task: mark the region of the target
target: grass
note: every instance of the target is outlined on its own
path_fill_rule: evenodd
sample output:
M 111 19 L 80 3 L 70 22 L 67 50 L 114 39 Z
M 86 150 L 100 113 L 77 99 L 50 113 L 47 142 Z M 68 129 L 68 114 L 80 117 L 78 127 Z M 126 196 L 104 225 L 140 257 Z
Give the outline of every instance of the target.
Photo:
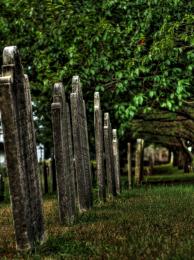
M 194 259 L 194 186 L 190 185 L 158 186 L 145 186 L 130 191 L 124 190 L 122 194 L 114 199 L 110 199 L 105 203 L 100 205 L 97 200 L 93 209 L 78 216 L 75 224 L 71 226 L 60 225 L 58 217 L 58 213 L 56 196 L 47 195 L 44 199 L 45 224 L 46 228 L 47 238 L 44 244 L 36 248 L 33 252 L 22 255 L 17 253 L 15 249 L 15 245 L 11 211 L 10 207 L 8 203 L 0 204 L 0 259 L 32 259 L 36 260 L 43 259 L 145 259 Z M 145 177 L 150 180 L 158 180 L 172 178 L 181 178 L 181 176 L 193 176 L 193 174 L 185 174 L 167 165 L 165 166 L 155 167 L 155 175 Z M 123 177 L 122 182 L 126 184 L 126 177 Z
M 167 183 L 174 183 L 172 182 L 181 183 L 185 183 L 183 182 L 190 183 L 194 183 L 194 173 L 184 173 L 183 170 L 179 170 L 178 168 L 173 167 L 170 165 L 162 165 L 158 166 L 155 166 L 154 169 L 153 175 L 149 176 L 144 176 L 144 178 L 143 182 L 149 184 L 156 183 L 154 184 Z
M 44 204 L 46 219 L 47 240 L 43 245 L 38 247 L 33 253 L 21 256 L 15 250 L 14 238 L 12 224 L 11 213 L 9 207 L 5 204 L 0 207 L 0 259 L 191 259 L 194 254 L 194 186 L 178 186 L 166 187 L 158 187 L 135 189 L 130 192 L 125 192 L 116 199 L 107 201 L 104 205 L 97 205 L 91 210 L 79 216 L 75 224 L 69 227 L 59 225 L 56 201 L 54 198 L 47 198 Z

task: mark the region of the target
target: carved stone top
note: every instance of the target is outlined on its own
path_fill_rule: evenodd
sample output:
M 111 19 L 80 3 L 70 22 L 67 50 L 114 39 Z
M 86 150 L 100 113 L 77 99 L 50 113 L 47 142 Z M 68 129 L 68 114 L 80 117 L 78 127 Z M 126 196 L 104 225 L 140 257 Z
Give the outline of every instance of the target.
M 137 139 L 137 144 L 145 145 L 144 144 L 144 139 L 139 139 L 141 138 Z
M 0 84 L 6 84 L 13 83 L 13 80 L 12 76 L 3 76 L 1 77 L 0 78 Z
M 110 120 L 109 113 L 104 113 L 104 128 L 109 128 L 110 124 Z
M 65 97 L 64 93 L 63 86 L 62 82 L 57 82 L 59 83 L 55 83 L 53 89 L 53 103 L 60 102 L 62 102 L 63 99 L 65 102 Z
M 54 84 L 53 91 L 53 95 L 56 96 L 54 95 L 58 96 L 61 96 L 63 92 L 63 84 L 60 82 L 58 82 Z
M 56 110 L 61 109 L 61 104 L 62 103 L 56 102 L 51 104 L 51 108 L 52 110 Z
M 73 76 L 72 81 L 72 92 L 77 94 L 79 99 L 82 100 L 83 100 L 82 88 L 79 76 Z
M 100 96 L 99 92 L 95 92 L 94 95 L 94 107 L 95 111 L 96 109 L 100 109 Z
M 113 142 L 117 142 L 117 129 L 113 129 L 112 132 L 113 138 Z
M 79 76 L 75 75 L 77 76 L 73 76 L 72 81 L 72 92 L 77 93 L 79 92 L 80 86 L 80 80 Z
M 7 46 L 9 47 L 5 47 L 3 51 L 3 65 L 15 64 L 15 60 L 18 55 L 19 57 L 19 52 L 17 48 L 17 46 Z

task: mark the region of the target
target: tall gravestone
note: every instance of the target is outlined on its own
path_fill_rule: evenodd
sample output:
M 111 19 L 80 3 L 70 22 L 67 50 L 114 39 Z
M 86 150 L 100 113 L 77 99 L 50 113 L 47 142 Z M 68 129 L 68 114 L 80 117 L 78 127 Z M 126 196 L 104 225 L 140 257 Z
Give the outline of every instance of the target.
M 3 175 L 4 174 L 0 173 L 0 202 L 4 200 L 4 180 Z
M 92 205 L 92 190 L 91 173 L 91 169 L 89 153 L 88 135 L 87 130 L 87 122 L 84 102 L 82 92 L 80 80 L 78 76 L 74 76 L 72 80 L 72 92 L 70 97 L 71 101 L 71 114 L 72 118 L 73 140 L 74 151 L 75 165 L 76 172 L 77 190 L 77 194 L 78 200 L 79 210 L 82 211 L 89 209 Z
M 74 174 L 72 171 L 71 166 L 73 158 L 71 152 L 70 153 L 71 146 L 69 138 L 70 134 L 71 135 L 69 127 L 68 116 L 67 104 L 65 99 L 65 95 L 62 83 L 56 83 L 54 86 L 53 100 L 52 107 L 52 119 L 53 131 L 54 151 L 56 164 L 57 180 L 57 186 L 59 207 L 59 211 L 60 221 L 68 224 L 73 222 L 75 215 L 76 211 L 75 202 L 75 187 Z
M 100 102 L 100 97 L 99 92 L 95 92 L 94 95 L 94 119 L 95 139 L 96 159 L 97 183 L 98 183 L 98 195 L 100 200 L 105 201 L 106 199 L 106 189 L 105 180 L 104 161 L 104 152 L 103 137 L 103 133 L 102 114 Z
M 127 146 L 127 155 L 128 171 L 128 189 L 130 190 L 132 187 L 132 160 L 131 156 L 132 158 L 131 153 L 131 143 L 128 143 Z
M 43 180 L 44 184 L 43 194 L 44 192 L 44 194 L 48 194 L 49 192 L 49 181 L 48 183 L 49 175 L 49 167 L 46 161 L 44 161 L 43 164 L 43 176 L 44 182 Z
M 116 187 L 116 191 L 118 194 L 121 193 L 121 186 L 120 169 L 120 165 L 119 150 L 119 146 L 117 134 L 117 130 L 115 129 L 113 129 L 112 132 L 113 140 L 112 138 L 113 152 L 114 165 L 115 181 Z
M 135 185 L 138 186 L 141 184 L 142 179 L 143 163 L 143 156 L 144 144 L 144 140 L 142 139 L 137 139 L 136 149 L 135 156 Z
M 55 160 L 54 155 L 52 155 L 51 162 L 51 167 L 50 165 L 51 169 L 52 181 L 52 191 L 53 193 L 56 192 L 57 188 L 56 179 L 56 171 Z
M 35 136 L 32 113 L 31 99 L 28 78 L 24 74 L 20 59 L 19 53 L 17 47 L 14 46 L 10 47 L 6 47 L 3 52 L 3 56 L 2 77 L 0 77 L 0 109 L 2 114 L 2 118 L 5 150 L 9 181 L 10 188 L 11 202 L 13 214 L 15 232 L 17 247 L 20 250 L 24 250 L 33 248 L 37 242 L 41 242 L 44 237 L 44 228 L 42 206 L 42 199 L 38 174 L 38 164 L 37 160 Z
M 69 147 L 70 165 L 70 170 L 72 177 L 72 190 L 73 192 L 71 193 L 72 199 L 72 201 L 75 201 L 75 204 L 76 208 L 78 204 L 77 197 L 77 183 L 75 170 L 74 161 L 73 149 L 72 136 L 72 131 L 71 118 L 69 105 L 70 104 L 66 103 L 67 112 L 67 116 L 68 132 L 68 143 Z M 77 208 L 76 209 L 77 211 Z
M 110 195 L 116 196 L 116 185 L 114 167 L 113 149 L 112 142 L 112 129 L 109 116 L 109 113 L 105 113 L 104 116 L 104 140 L 105 152 L 106 166 L 106 170 L 107 182 L 109 196 Z

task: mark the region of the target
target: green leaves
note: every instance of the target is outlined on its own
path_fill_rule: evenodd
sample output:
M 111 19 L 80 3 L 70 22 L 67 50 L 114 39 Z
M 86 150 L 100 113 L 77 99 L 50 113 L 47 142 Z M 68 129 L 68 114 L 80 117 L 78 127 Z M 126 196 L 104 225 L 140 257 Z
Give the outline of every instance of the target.
M 0 31 L 2 36 L 0 40 L 1 48 L 8 44 L 16 44 L 21 51 L 24 68 L 31 66 L 30 79 L 39 91 L 33 87 L 34 101 L 39 103 L 39 95 L 48 93 L 46 100 L 40 102 L 51 103 L 50 91 L 55 81 L 62 80 L 68 90 L 70 87 L 71 77 L 77 73 L 81 77 L 84 88 L 84 94 L 89 102 L 89 106 L 93 105 L 93 93 L 95 89 L 103 93 L 103 105 L 110 110 L 114 109 L 120 124 L 125 125 L 124 122 L 134 117 L 140 108 L 164 107 L 171 110 L 176 109 L 192 92 L 191 88 L 194 77 L 193 70 L 194 66 L 193 33 L 194 16 L 192 10 L 192 2 L 176 0 L 171 1 L 163 0 L 123 0 L 99 1 L 89 0 L 83 1 L 61 0 L 57 1 L 43 0 L 40 3 L 36 1 L 27 1 L 22 0 L 14 4 L 12 0 L 2 0 L 0 6 L 3 11 L 0 20 Z M 45 110 L 36 108 L 37 118 L 44 118 Z

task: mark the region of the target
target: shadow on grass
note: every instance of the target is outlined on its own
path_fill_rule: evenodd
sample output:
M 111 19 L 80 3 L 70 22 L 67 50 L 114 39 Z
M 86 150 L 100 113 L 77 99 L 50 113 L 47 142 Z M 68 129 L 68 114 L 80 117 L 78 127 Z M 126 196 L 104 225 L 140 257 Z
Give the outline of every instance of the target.
M 70 233 L 65 233 L 64 235 L 55 237 L 49 237 L 49 238 L 46 243 L 39 247 L 36 253 L 41 256 L 50 256 L 55 255 L 63 257 L 83 256 L 81 257 L 94 255 L 96 253 L 95 250 L 94 246 L 90 245 L 88 242 L 76 240 L 75 235 L 72 231 L 72 233 L 68 232 Z

